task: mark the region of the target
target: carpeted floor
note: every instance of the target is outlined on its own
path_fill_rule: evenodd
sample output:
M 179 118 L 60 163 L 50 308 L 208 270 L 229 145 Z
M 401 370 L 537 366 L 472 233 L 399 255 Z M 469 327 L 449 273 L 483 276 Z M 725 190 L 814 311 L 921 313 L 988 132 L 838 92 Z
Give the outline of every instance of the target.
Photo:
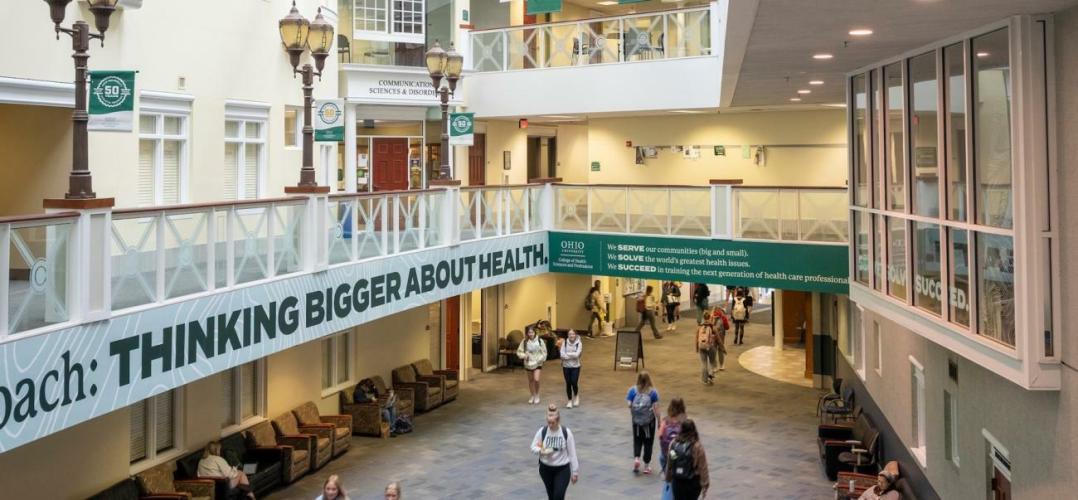
M 614 338 L 584 339 L 580 408 L 566 409 L 564 387 L 559 361 L 549 362 L 543 372 L 543 405 L 529 405 L 524 372 L 503 370 L 482 375 L 463 385 L 459 399 L 416 418 L 416 432 L 390 440 L 354 436 L 352 449 L 320 470 L 271 495 L 275 499 L 314 499 L 320 492 L 321 484 L 331 474 L 339 474 L 351 500 L 381 499 L 383 486 L 392 480 L 401 481 L 406 499 L 541 499 L 546 497 L 538 475 L 536 457 L 529 452 L 530 439 L 544 422 L 546 403 L 553 401 L 561 407 L 563 421 L 575 434 L 581 470 L 581 481 L 568 490 L 569 499 L 659 499 L 661 488 L 659 476 L 632 475 L 632 437 L 625 393 L 636 377 L 632 370 L 613 370 Z M 668 333 L 663 340 L 652 340 L 649 328 L 644 331 L 645 366 L 652 374 L 664 409 L 670 396 L 684 397 L 690 417 L 696 420 L 708 455 L 712 485 L 707 498 L 832 499 L 833 493 L 819 463 L 815 439 L 817 390 L 762 377 L 739 366 L 737 356 L 756 346 L 771 345 L 770 314 L 761 312 L 748 327 L 744 345 L 729 346 L 726 370 L 718 373 L 714 386 L 701 384 L 698 358 L 693 350 L 694 319 L 686 315 L 676 332 Z

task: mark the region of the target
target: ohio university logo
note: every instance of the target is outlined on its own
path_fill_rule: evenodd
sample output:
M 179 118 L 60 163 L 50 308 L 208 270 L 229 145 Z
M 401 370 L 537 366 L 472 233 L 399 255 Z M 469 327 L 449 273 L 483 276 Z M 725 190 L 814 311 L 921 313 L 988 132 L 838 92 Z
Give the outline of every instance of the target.
M 467 133 L 471 129 L 472 125 L 472 120 L 465 116 L 456 116 L 452 121 L 451 125 L 454 131 L 458 133 Z
M 328 102 L 321 105 L 318 110 L 317 115 L 322 122 L 326 124 L 333 124 L 338 121 L 341 115 L 341 111 L 337 104 L 332 102 Z
M 123 78 L 116 76 L 107 76 L 99 81 L 96 86 L 91 91 L 99 103 L 108 108 L 115 108 L 125 103 L 131 93 L 131 89 L 127 85 Z

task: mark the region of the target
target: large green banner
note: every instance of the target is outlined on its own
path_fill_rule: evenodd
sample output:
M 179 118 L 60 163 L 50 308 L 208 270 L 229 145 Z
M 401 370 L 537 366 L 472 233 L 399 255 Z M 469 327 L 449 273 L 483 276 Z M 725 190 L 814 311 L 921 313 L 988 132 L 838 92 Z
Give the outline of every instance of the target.
M 549 236 L 551 255 L 549 266 L 551 272 L 631 277 L 820 292 L 848 294 L 848 247 L 843 245 L 756 242 L 665 237 L 624 236 L 587 233 L 552 232 Z
M 562 0 L 528 0 L 526 3 L 526 14 L 531 15 L 549 13 L 556 13 L 562 11 Z

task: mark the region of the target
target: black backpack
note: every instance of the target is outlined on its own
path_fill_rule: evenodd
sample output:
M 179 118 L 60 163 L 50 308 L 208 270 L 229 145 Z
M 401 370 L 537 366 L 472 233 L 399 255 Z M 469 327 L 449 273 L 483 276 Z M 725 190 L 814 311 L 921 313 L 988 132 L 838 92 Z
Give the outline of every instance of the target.
M 696 474 L 692 452 L 693 443 L 686 440 L 677 440 L 671 445 L 669 455 L 669 463 L 672 468 L 672 474 L 675 479 L 689 480 L 695 478 Z

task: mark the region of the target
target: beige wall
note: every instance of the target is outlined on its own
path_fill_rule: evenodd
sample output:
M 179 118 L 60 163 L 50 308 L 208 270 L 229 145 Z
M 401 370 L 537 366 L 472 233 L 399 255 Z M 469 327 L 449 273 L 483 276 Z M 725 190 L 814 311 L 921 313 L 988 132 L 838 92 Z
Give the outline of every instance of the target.
M 0 151 L 4 151 L 0 164 L 3 180 L 0 184 L 0 216 L 37 213 L 42 211 L 42 194 L 59 195 L 66 191 L 68 176 L 71 166 L 71 109 L 21 105 L 0 104 Z
M 559 293 L 556 276 L 548 273 L 504 284 L 505 310 L 504 324 L 507 331 L 515 329 L 522 329 L 525 325 L 533 323 L 540 319 L 547 319 L 547 308 L 551 307 L 552 319 L 552 326 L 559 327 L 557 312 L 558 308 L 558 303 L 566 297 Z

